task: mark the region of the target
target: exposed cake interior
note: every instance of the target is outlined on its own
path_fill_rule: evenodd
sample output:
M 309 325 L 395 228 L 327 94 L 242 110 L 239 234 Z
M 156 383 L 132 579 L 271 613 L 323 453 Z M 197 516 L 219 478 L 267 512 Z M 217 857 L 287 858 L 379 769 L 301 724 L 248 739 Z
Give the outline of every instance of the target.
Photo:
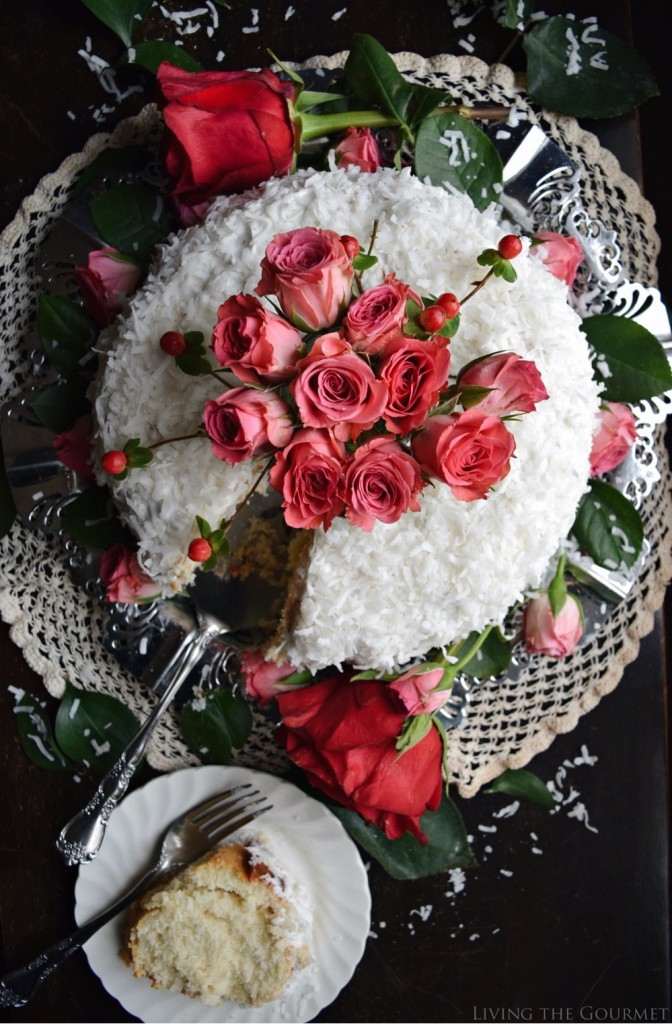
M 516 452 L 510 473 L 485 500 L 459 502 L 445 486 L 426 487 L 421 496 L 422 512 L 407 512 L 397 524 L 378 523 L 370 533 L 337 518 L 328 531 L 315 530 L 292 628 L 273 649 L 272 656 L 312 670 L 347 663 L 389 671 L 428 651 L 502 619 L 512 604 L 538 583 L 572 523 L 579 499 L 586 487 L 598 392 L 579 318 L 566 302 L 566 287 L 543 267 L 526 247 L 515 263 L 518 279 L 513 285 L 495 277 L 464 306 L 460 327 L 450 346 L 453 371 L 475 357 L 507 349 L 536 362 L 550 397 L 534 413 L 508 425 L 516 437 Z M 203 224 L 177 235 L 164 246 L 154 269 L 125 316 L 102 339 L 108 356 L 96 399 L 100 449 L 115 447 L 131 436 L 146 443 L 193 431 L 200 421 L 204 402 L 220 390 L 213 377 L 187 377 L 158 347 L 164 330 L 200 330 L 209 339 L 221 303 L 234 293 L 255 291 L 266 246 L 275 234 L 302 226 L 326 227 L 358 238 L 365 246 L 377 221 L 375 253 L 380 263 L 363 275 L 366 288 L 392 272 L 423 295 L 452 291 L 462 297 L 485 271 L 475 262 L 483 248 L 496 246 L 503 230 L 493 209 L 480 214 L 468 198 L 425 184 L 406 171 L 381 170 L 371 175 L 353 170 L 297 173 L 246 195 L 216 200 Z M 207 438 L 161 447 L 151 465 L 114 486 L 123 515 L 139 540 L 141 564 L 167 594 L 192 580 L 195 567 L 185 555 L 197 514 L 214 524 L 233 512 L 260 468 L 257 460 L 231 467 L 213 457 Z

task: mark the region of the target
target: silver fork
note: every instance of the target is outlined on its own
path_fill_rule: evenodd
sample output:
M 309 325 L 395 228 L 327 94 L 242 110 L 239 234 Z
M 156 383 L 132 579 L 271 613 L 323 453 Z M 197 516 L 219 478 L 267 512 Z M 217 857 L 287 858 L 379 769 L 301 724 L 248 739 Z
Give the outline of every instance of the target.
M 10 972 L 0 979 L 0 1007 L 20 1007 L 26 1004 L 43 981 L 98 930 L 116 916 L 154 882 L 166 873 L 186 866 L 272 807 L 247 782 L 219 794 L 201 803 L 175 819 L 163 834 L 159 855 L 153 865 L 132 888 L 105 910 L 61 940 L 44 951 L 28 964 Z

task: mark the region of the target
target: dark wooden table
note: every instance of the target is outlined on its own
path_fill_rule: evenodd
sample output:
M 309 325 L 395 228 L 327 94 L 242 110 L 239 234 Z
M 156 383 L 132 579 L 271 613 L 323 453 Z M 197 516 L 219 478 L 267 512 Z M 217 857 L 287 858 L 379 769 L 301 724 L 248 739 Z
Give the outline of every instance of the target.
M 562 811 L 553 815 L 528 804 L 510 818 L 492 817 L 508 801 L 483 794 L 461 805 L 480 863 L 465 879 L 446 875 L 411 883 L 394 882 L 373 863 L 369 871 L 373 900 L 372 935 L 352 981 L 317 1021 L 352 1021 L 669 1020 L 668 802 L 665 619 L 662 612 L 616 691 L 531 764 L 547 780 L 568 763 L 565 794 L 574 786 L 588 813 L 588 824 Z M 0 83 L 3 150 L 0 228 L 10 221 L 23 196 L 98 129 L 106 130 L 146 102 L 147 95 L 132 94 L 97 124 L 92 112 L 108 100 L 78 51 L 88 49 L 113 63 L 121 52 L 114 38 L 77 0 L 3 0 L 0 16 Z M 0 632 L 0 762 L 2 766 L 0 854 L 0 921 L 5 970 L 23 963 L 72 926 L 74 870 L 65 866 L 53 843 L 61 826 L 87 800 L 92 784 L 33 767 L 19 748 L 8 685 L 44 696 L 41 680 L 28 668 L 3 623 Z M 391 51 L 462 53 L 445 0 L 392 5 L 383 0 L 294 0 L 295 14 L 286 17 L 289 4 L 255 0 L 219 8 L 221 27 L 212 40 L 203 30 L 185 41 L 207 67 L 257 67 L 267 63 L 266 48 L 294 61 L 347 48 L 353 31 L 371 32 Z M 647 102 L 641 113 L 585 126 L 600 136 L 657 207 L 662 241 L 672 243 L 668 189 L 669 119 L 665 97 Z M 79 952 L 48 982 L 26 1009 L 6 1012 L 8 1021 L 134 1021 L 107 993 Z M 598 16 L 600 25 L 632 39 L 655 67 L 663 87 L 668 70 L 664 36 L 653 2 L 618 0 L 577 3 L 543 3 L 544 11 Z M 475 54 L 491 62 L 502 52 L 504 36 L 490 31 L 476 39 Z M 669 288 L 670 249 L 661 259 L 663 293 Z M 168 1 L 169 9 L 203 7 Z M 586 752 L 598 759 L 592 767 L 583 762 Z M 508 62 L 520 67 L 520 54 L 513 52 Z M 138 784 L 156 774 L 146 768 Z

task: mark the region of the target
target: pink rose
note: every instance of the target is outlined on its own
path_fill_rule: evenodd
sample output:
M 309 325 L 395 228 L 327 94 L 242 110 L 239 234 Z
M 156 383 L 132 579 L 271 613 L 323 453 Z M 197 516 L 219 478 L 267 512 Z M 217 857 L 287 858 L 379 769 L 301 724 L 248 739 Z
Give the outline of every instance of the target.
M 66 467 L 72 470 L 86 481 L 94 481 L 95 475 L 91 463 L 91 443 L 90 439 L 91 427 L 91 416 L 87 414 L 78 418 L 70 429 L 55 436 L 52 443 L 58 458 Z
M 365 429 L 370 428 L 383 412 L 387 399 L 387 385 L 376 379 L 375 374 L 366 360 L 353 353 L 350 345 L 334 333 L 318 337 L 309 355 L 296 364 L 297 375 L 289 386 L 298 408 L 302 423 L 307 426 L 332 428 L 338 439 L 344 441 L 356 437 Z
M 313 529 L 321 525 L 327 531 L 334 517 L 343 511 L 342 482 L 346 455 L 344 445 L 333 437 L 329 431 L 314 429 L 297 430 L 291 441 L 275 457 L 275 463 L 270 472 L 270 483 L 282 496 L 285 519 L 289 526 L 296 528 Z
M 337 163 L 339 167 L 356 166 L 363 172 L 374 172 L 383 164 L 378 144 L 370 129 L 366 127 L 362 128 L 350 127 L 346 131 L 334 149 Z
M 219 364 L 232 370 L 242 381 L 256 383 L 266 380 L 273 382 L 285 380 L 291 375 L 293 364 L 297 361 L 302 343 L 302 335 L 283 318 L 271 313 L 253 296 L 240 294 L 228 299 L 218 310 L 218 322 L 212 334 L 212 348 Z
M 478 404 L 479 410 L 490 415 L 503 416 L 516 412 L 525 413 L 533 411 L 537 403 L 549 397 L 535 363 L 524 359 L 513 353 L 504 352 L 485 357 L 469 366 L 458 375 L 457 384 L 492 389 Z
M 269 704 L 274 698 L 277 693 L 295 687 L 282 687 L 282 681 L 297 671 L 290 662 L 285 662 L 279 665 L 275 663 L 267 661 L 260 652 L 252 650 L 246 650 L 241 653 L 241 668 L 247 695 L 257 701 L 263 706 Z
M 125 299 L 136 287 L 141 274 L 141 268 L 134 262 L 123 256 L 114 247 L 91 251 L 88 255 L 87 265 L 77 265 L 74 269 L 75 277 L 83 295 L 86 306 L 100 328 L 108 326 L 122 309 Z
M 584 632 L 580 603 L 571 593 L 567 595 L 558 615 L 554 616 L 548 594 L 544 592 L 529 602 L 524 610 L 523 627 L 526 649 L 533 654 L 544 654 L 556 658 L 563 658 L 572 653 Z
M 189 204 L 183 201 L 181 197 L 176 195 L 171 198 L 170 206 L 171 205 L 180 228 L 185 228 L 201 223 L 210 205 L 209 199 L 207 200 L 193 204 Z
M 401 329 L 407 321 L 406 302 L 411 299 L 422 307 L 422 300 L 410 287 L 396 278 L 393 273 L 386 277 L 384 282 L 365 291 L 350 305 L 344 320 L 344 326 L 346 337 L 356 351 L 374 355 L 384 350 L 387 341 L 401 333 Z
M 383 358 L 378 368 L 378 376 L 387 385 L 388 397 L 383 416 L 388 430 L 396 434 L 406 434 L 422 425 L 430 408 L 437 402 L 440 390 L 446 384 L 450 363 L 450 353 L 445 342 L 421 340 L 400 336 L 387 342 Z
M 458 500 L 469 501 L 487 497 L 488 489 L 506 477 L 510 469 L 510 461 L 515 449 L 515 439 L 500 419 L 483 413 L 478 407 L 459 414 L 441 415 L 430 418 L 426 426 L 414 439 L 412 445 L 414 454 L 424 470 L 449 485 L 453 494 Z
M 585 259 L 583 248 L 575 238 L 552 232 L 542 232 L 535 236 L 542 244 L 535 245 L 533 249 L 550 272 L 571 287 L 574 282 L 578 268 Z
M 256 290 L 259 295 L 276 295 L 286 315 L 302 330 L 319 330 L 335 324 L 350 300 L 352 280 L 354 273 L 350 258 L 338 234 L 330 230 L 307 227 L 276 235 L 267 246 L 265 256 L 261 263 L 263 277 Z
M 233 465 L 276 447 L 282 448 L 290 439 L 294 429 L 291 421 L 289 408 L 283 400 L 273 393 L 245 387 L 229 389 L 216 399 L 206 402 L 203 422 L 205 430 L 212 443 L 213 454 L 219 459 Z
M 160 593 L 155 583 L 140 568 L 136 552 L 120 542 L 106 551 L 101 558 L 99 570 L 100 578 L 106 589 L 106 600 L 111 602 L 132 603 L 155 598 Z
M 390 688 L 396 692 L 401 699 L 409 715 L 431 713 L 443 706 L 450 696 L 450 689 L 436 690 L 444 676 L 444 669 L 440 667 L 424 670 L 422 665 L 407 671 L 390 684 Z
M 402 449 L 396 439 L 388 435 L 382 435 L 357 448 L 347 467 L 345 479 L 346 516 L 351 523 L 367 531 L 371 530 L 376 520 L 386 523 L 396 523 L 407 510 L 420 511 L 420 505 L 416 497 L 425 484 L 418 463 Z
M 629 406 L 622 403 L 606 402 L 599 407 L 599 426 L 593 437 L 590 459 L 591 476 L 608 472 L 620 464 L 626 457 L 637 436 L 634 416 Z

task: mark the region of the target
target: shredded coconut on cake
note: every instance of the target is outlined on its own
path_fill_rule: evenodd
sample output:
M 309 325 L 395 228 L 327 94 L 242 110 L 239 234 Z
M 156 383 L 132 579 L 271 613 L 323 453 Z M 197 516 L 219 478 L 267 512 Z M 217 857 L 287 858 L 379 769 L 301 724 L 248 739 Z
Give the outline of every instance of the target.
M 531 415 L 509 423 L 518 445 L 509 475 L 483 501 L 458 502 L 446 486 L 426 487 L 421 496 L 421 512 L 409 512 L 392 525 L 379 522 L 368 533 L 337 517 L 328 531 L 315 531 L 295 628 L 271 653 L 309 670 L 346 663 L 390 671 L 431 649 L 502 620 L 508 608 L 541 580 L 548 563 L 572 525 L 578 501 L 586 488 L 598 391 L 579 317 L 566 303 L 566 287 L 526 253 L 528 243 L 515 263 L 518 279 L 513 285 L 495 277 L 465 305 L 458 334 L 451 340 L 452 365 L 455 370 L 477 356 L 508 349 L 536 363 L 550 397 Z M 467 293 L 481 273 L 475 259 L 485 247 L 496 247 L 502 232 L 494 208 L 480 214 L 468 198 L 425 184 L 408 172 L 383 169 L 369 175 L 352 168 L 327 172 L 299 172 L 242 196 L 216 199 L 203 224 L 176 235 L 161 250 L 158 261 L 124 317 L 102 337 L 107 356 L 95 403 L 101 451 L 138 436 L 143 444 L 197 429 L 205 400 L 218 394 L 213 377 L 187 377 L 158 347 L 165 330 L 200 330 L 209 341 L 219 305 L 234 293 L 255 291 L 266 246 L 274 234 L 304 226 L 321 226 L 357 237 L 365 247 L 378 220 L 374 252 L 380 262 L 363 276 L 367 288 L 391 272 L 422 294 Z M 207 438 L 160 447 L 150 466 L 113 485 L 125 518 L 139 539 L 141 565 L 168 594 L 191 581 L 195 567 L 185 556 L 197 514 L 215 524 L 232 513 L 259 470 L 259 461 L 231 467 L 212 456 Z

